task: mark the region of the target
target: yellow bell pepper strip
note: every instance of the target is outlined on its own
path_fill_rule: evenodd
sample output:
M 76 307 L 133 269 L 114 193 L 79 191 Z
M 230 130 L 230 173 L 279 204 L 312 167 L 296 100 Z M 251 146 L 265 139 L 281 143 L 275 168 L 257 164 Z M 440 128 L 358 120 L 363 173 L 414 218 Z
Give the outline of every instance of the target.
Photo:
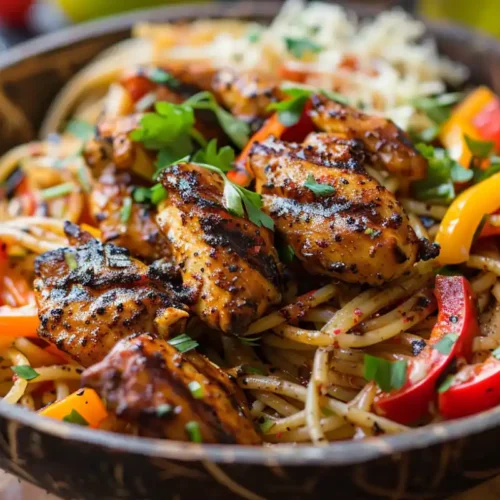
M 97 228 L 88 224 L 84 223 L 81 224 L 81 229 L 89 233 L 95 238 L 99 240 L 103 239 L 102 238 L 102 232 Z
M 94 428 L 98 428 L 100 423 L 109 415 L 103 402 L 96 392 L 93 389 L 85 388 L 79 390 L 60 401 L 54 403 L 46 407 L 39 412 L 40 415 L 56 419 L 77 423 Z
M 454 109 L 451 116 L 443 125 L 439 134 L 439 139 L 448 151 L 451 157 L 458 162 L 464 167 L 468 167 L 472 158 L 472 154 L 469 149 L 465 140 L 465 136 L 478 140 L 484 139 L 479 131 L 474 124 L 475 119 L 489 104 L 497 99 L 496 95 L 487 87 L 481 86 L 476 89 L 470 94 L 459 104 Z
M 481 222 L 484 215 L 490 214 L 500 209 L 500 199 L 499 195 L 500 185 L 500 172 L 479 183 L 472 186 L 460 194 L 449 207 L 442 221 L 435 240 L 441 247 L 439 259 L 441 264 L 445 265 L 462 263 L 468 260 L 471 247 L 475 233 Z

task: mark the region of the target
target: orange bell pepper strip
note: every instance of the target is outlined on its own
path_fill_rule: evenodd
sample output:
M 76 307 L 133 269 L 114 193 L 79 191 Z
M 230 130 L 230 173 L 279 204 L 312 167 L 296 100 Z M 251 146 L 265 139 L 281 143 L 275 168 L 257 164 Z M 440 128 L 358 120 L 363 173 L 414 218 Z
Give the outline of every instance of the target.
M 454 109 L 451 116 L 443 125 L 439 134 L 439 139 L 448 151 L 451 157 L 460 163 L 463 167 L 468 168 L 472 155 L 465 141 L 465 135 L 477 140 L 483 140 L 485 139 L 477 128 L 474 123 L 477 116 L 492 102 L 498 98 L 488 87 L 482 86 L 476 89 L 470 94 L 459 104 Z
M 252 148 L 255 143 L 264 141 L 271 136 L 278 138 L 280 138 L 283 133 L 286 129 L 286 126 L 279 121 L 278 114 L 276 113 L 269 117 L 264 124 L 250 139 L 236 161 L 236 165 L 240 168 L 245 168 L 246 162 Z
M 16 338 L 23 337 L 28 337 L 37 338 L 37 330 L 39 323 L 36 306 L 30 304 L 22 307 L 13 308 L 9 306 L 0 306 L 0 348 L 7 348 Z
M 98 428 L 100 423 L 109 415 L 103 402 L 96 392 L 93 389 L 86 388 L 78 390 L 60 401 L 54 403 L 39 411 L 40 415 L 60 420 L 64 420 L 71 415 L 72 411 L 76 411 L 88 424 L 90 428 Z
M 464 190 L 453 202 L 448 209 L 441 223 L 435 240 L 441 247 L 439 259 L 443 265 L 464 263 L 468 259 L 475 233 L 481 222 L 484 215 L 490 214 L 500 209 L 500 199 L 499 195 L 500 185 L 500 172 L 485 180 Z

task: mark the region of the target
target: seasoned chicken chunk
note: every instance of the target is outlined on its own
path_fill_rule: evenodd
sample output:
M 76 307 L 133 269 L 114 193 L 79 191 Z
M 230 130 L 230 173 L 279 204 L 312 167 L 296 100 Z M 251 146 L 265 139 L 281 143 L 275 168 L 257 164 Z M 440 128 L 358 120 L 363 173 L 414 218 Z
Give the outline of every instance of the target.
M 67 223 L 65 229 L 72 244 L 76 246 L 54 250 L 41 255 L 36 259 L 34 287 L 40 320 L 39 335 L 70 355 L 85 367 L 102 360 L 118 340 L 134 333 L 151 332 L 165 337 L 183 332 L 188 314 L 185 307 L 174 300 L 168 289 L 160 283 L 149 278 L 147 266 L 132 258 L 127 250 L 113 245 L 106 245 L 84 233 L 76 226 Z
M 178 164 L 164 171 L 160 179 L 169 194 L 162 206 L 157 220 L 171 246 L 172 257 L 179 269 L 184 286 L 189 289 L 194 312 L 211 327 L 227 333 L 243 333 L 251 322 L 263 315 L 269 306 L 280 302 L 280 273 L 277 253 L 273 246 L 272 233 L 264 227 L 259 227 L 248 220 L 231 214 L 223 207 L 223 180 L 220 175 L 195 164 Z
M 220 369 L 199 353 L 193 350 L 183 354 L 163 340 L 145 334 L 120 341 L 104 360 L 88 369 L 82 374 L 82 382 L 85 386 L 94 388 L 118 416 L 133 423 L 137 423 L 141 435 L 185 441 L 193 440 L 193 428 L 198 428 L 203 443 L 233 443 L 250 445 L 260 443 L 260 439 L 253 426 L 243 395 L 237 385 Z
M 309 113 L 315 125 L 322 131 L 348 139 L 355 139 L 360 140 L 371 155 L 370 159 L 375 167 L 383 168 L 392 174 L 411 180 L 415 180 L 425 178 L 427 170 L 427 161 L 414 147 L 406 133 L 400 129 L 390 120 L 382 117 L 366 114 L 356 109 L 326 98 L 322 95 L 312 95 L 312 108 Z
M 368 175 L 355 155 L 349 157 L 349 147 L 356 151 L 356 144 L 337 144 L 338 151 L 324 150 L 313 147 L 314 140 L 306 147 L 270 139 L 264 143 L 255 145 L 250 156 L 249 164 L 256 178 L 256 190 L 264 195 L 264 210 L 275 220 L 276 228 L 293 248 L 296 255 L 310 273 L 332 276 L 348 282 L 364 283 L 378 285 L 403 275 L 419 258 L 420 244 L 402 207 L 392 194 Z
M 151 261 L 169 256 L 168 245 L 155 220 L 157 210 L 155 206 L 145 203 L 136 203 L 132 198 L 133 184 L 131 174 L 127 172 L 120 172 L 114 166 L 106 168 L 95 184 L 90 196 L 90 211 L 102 233 L 102 238 L 105 243 L 110 242 L 128 249 L 132 255 L 139 257 L 147 261 Z M 129 203 L 129 211 L 127 207 Z

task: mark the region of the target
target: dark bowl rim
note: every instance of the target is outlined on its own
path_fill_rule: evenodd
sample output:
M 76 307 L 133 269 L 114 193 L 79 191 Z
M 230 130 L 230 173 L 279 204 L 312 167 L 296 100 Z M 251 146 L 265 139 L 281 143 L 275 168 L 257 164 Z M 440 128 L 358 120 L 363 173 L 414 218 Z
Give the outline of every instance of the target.
M 463 437 L 477 434 L 500 425 L 500 407 L 478 415 L 446 423 L 437 423 L 397 435 L 387 435 L 360 441 L 335 442 L 325 446 L 299 445 L 283 445 L 276 447 L 253 447 L 237 445 L 204 445 L 117 434 L 82 427 L 40 416 L 24 408 L 0 402 L 0 417 L 7 419 L 10 432 L 16 432 L 19 425 L 59 438 L 88 443 L 110 450 L 136 454 L 149 457 L 218 463 L 240 463 L 267 466 L 351 465 L 373 460 L 387 455 L 425 448 Z M 19 45 L 0 54 L 0 70 L 13 66 L 25 59 L 75 44 L 95 37 L 115 34 L 129 30 L 138 21 L 191 19 L 207 17 L 244 18 L 271 18 L 277 11 L 282 2 L 243 2 L 232 4 L 218 2 L 169 6 L 135 11 L 125 14 L 85 23 L 34 39 Z M 490 36 L 476 33 L 458 25 L 425 22 L 431 33 L 440 33 L 442 37 L 460 38 L 474 43 L 478 50 L 494 50 L 500 52 L 500 43 Z M 372 15 L 376 10 L 357 5 L 349 4 L 349 8 L 366 15 Z

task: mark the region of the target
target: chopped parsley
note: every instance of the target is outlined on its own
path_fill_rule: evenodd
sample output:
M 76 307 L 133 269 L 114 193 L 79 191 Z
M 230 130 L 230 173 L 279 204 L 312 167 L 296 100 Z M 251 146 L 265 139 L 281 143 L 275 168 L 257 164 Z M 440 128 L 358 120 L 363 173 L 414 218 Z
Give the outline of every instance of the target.
M 73 192 L 75 185 L 70 182 L 65 183 L 50 187 L 45 189 L 40 192 L 41 195 L 44 200 L 49 200 L 61 197 L 69 194 Z
M 371 355 L 365 354 L 364 359 L 364 378 L 369 381 L 375 381 L 380 388 L 385 392 L 389 392 L 394 389 L 400 389 L 405 384 L 407 377 L 407 361 L 403 360 L 391 362 L 382 358 L 379 358 Z
M 127 223 L 129 220 L 131 216 L 132 210 L 132 198 L 128 197 L 124 198 L 122 206 L 120 212 L 120 219 L 122 223 Z
M 312 174 L 309 174 L 304 184 L 304 186 L 314 193 L 318 197 L 325 196 L 331 194 L 335 192 L 335 188 L 331 185 L 318 183 L 314 178 Z
M 165 84 L 171 87 L 179 87 L 181 82 L 174 77 L 168 72 L 160 68 L 152 68 L 147 71 L 147 77 L 152 81 L 159 84 Z
M 288 264 L 292 262 L 294 262 L 293 261 L 295 257 L 295 253 L 293 247 L 290 245 L 282 245 L 278 247 L 278 253 L 281 261 Z
M 439 393 L 443 393 L 445 392 L 453 385 L 454 379 L 453 375 L 448 375 L 441 384 L 438 388 L 437 391 Z
M 473 156 L 480 159 L 484 159 L 488 158 L 490 154 L 493 150 L 494 146 L 495 145 L 493 141 L 487 141 L 477 140 L 469 136 L 464 135 L 464 139 L 470 151 Z
M 322 50 L 322 46 L 318 44 L 307 38 L 298 38 L 286 37 L 284 39 L 287 51 L 291 53 L 295 57 L 299 59 L 303 57 L 306 54 L 313 54 L 318 53 Z
M 188 435 L 191 442 L 198 443 L 202 443 L 202 437 L 200 429 L 198 422 L 194 421 L 189 421 L 191 422 L 186 423 L 185 428 L 186 432 Z
M 70 134 L 84 142 L 94 137 L 95 133 L 95 127 L 89 123 L 85 121 L 77 119 L 73 119 L 67 123 L 65 132 Z
M 186 334 L 182 334 L 169 340 L 168 343 L 172 346 L 176 348 L 179 352 L 184 353 L 189 351 L 198 347 L 198 342 L 193 339 Z
M 170 416 L 173 414 L 174 408 L 171 404 L 165 403 L 164 404 L 160 404 L 156 409 L 156 416 L 159 418 L 165 418 Z
M 77 411 L 78 410 L 72 409 L 70 413 L 62 418 L 63 421 L 66 422 L 82 426 L 89 426 L 89 425 L 88 421 Z
M 458 339 L 458 335 L 454 333 L 449 333 L 443 337 L 440 341 L 433 345 L 432 344 L 432 348 L 444 355 L 448 355 L 451 351 L 455 343 Z
M 137 187 L 133 190 L 132 196 L 135 202 L 140 203 L 147 203 L 151 201 L 151 192 L 149 188 L 143 187 Z
M 265 417 L 262 417 L 259 422 L 259 427 L 262 433 L 265 434 L 274 426 L 274 422 L 272 420 Z
M 188 387 L 191 393 L 195 399 L 202 399 L 204 396 L 204 390 L 200 383 L 196 381 L 191 381 L 188 385 Z
M 77 262 L 76 257 L 72 252 L 68 251 L 64 252 L 64 257 L 67 265 L 70 270 L 71 271 L 77 268 L 78 267 L 78 263 Z
M 28 381 L 35 379 L 39 376 L 39 373 L 34 370 L 31 366 L 27 365 L 15 365 L 17 366 L 12 366 L 11 369 L 18 377 Z

